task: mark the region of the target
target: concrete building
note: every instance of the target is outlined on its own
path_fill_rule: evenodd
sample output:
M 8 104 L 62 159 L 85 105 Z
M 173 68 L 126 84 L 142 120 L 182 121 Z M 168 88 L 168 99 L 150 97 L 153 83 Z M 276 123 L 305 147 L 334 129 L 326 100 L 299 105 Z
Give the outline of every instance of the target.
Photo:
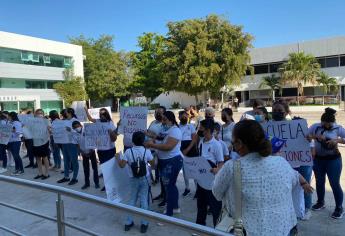
M 66 69 L 72 68 L 75 76 L 83 77 L 83 60 L 82 47 L 76 45 L 16 34 L 0 31 L 0 107 L 2 110 L 15 111 L 25 108 L 29 108 L 34 109 L 41 108 L 47 111 L 54 109 L 59 110 L 63 107 L 63 102 L 53 88 L 54 83 L 64 80 L 63 72 Z
M 251 50 L 251 61 L 254 68 L 254 76 L 246 75 L 240 86 L 235 89 L 236 94 L 243 106 L 248 100 L 260 98 L 263 99 L 268 99 L 271 94 L 270 90 L 266 88 L 259 88 L 263 77 L 275 74 L 279 77 L 278 69 L 283 63 L 287 61 L 289 54 L 295 52 L 304 52 L 307 54 L 311 54 L 316 57 L 321 66 L 322 70 L 328 75 L 337 79 L 340 85 L 345 83 L 345 36 L 341 37 L 336 37 L 296 43 L 278 46 L 263 48 L 255 48 Z M 304 89 L 304 95 L 309 98 L 310 101 L 319 102 L 323 99 L 314 100 L 324 95 L 324 92 L 320 86 L 309 84 Z M 279 94 L 279 90 L 275 92 L 276 97 L 297 97 L 297 88 L 289 86 L 285 86 L 282 91 L 282 94 Z M 333 93 L 328 95 L 328 102 L 333 103 L 336 98 L 336 94 Z M 342 101 L 344 99 L 344 88 L 342 85 L 341 92 Z

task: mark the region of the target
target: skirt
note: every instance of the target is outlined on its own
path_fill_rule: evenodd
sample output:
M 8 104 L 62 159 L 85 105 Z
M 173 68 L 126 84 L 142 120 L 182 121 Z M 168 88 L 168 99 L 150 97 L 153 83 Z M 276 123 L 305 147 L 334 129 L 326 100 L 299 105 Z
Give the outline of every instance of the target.
M 46 144 L 39 146 L 34 146 L 33 149 L 33 153 L 35 157 L 48 157 L 50 153 L 49 146 L 49 142 L 46 143 Z

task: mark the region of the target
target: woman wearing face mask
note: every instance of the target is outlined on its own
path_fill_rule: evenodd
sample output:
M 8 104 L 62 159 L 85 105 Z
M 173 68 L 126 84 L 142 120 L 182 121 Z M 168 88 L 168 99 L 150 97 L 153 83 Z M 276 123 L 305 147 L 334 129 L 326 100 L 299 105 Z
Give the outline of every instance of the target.
M 157 143 L 153 140 L 146 142 L 145 145 L 148 148 L 156 149 L 160 160 L 160 172 L 163 184 L 165 189 L 166 195 L 166 201 L 167 205 L 165 213 L 166 215 L 171 216 L 175 213 L 179 213 L 180 211 L 178 202 L 179 196 L 178 190 L 176 186 L 177 177 L 183 165 L 183 160 L 182 155 L 180 150 L 182 137 L 182 134 L 180 130 L 176 121 L 174 113 L 170 111 L 166 111 L 163 115 L 162 123 L 167 129 L 165 132 L 165 137 L 161 143 Z
M 231 108 L 225 108 L 223 110 L 222 109 L 221 118 L 224 123 L 221 127 L 220 134 L 220 139 L 225 142 L 230 152 L 231 149 L 232 150 L 231 142 L 232 140 L 232 132 L 235 125 L 235 123 L 233 119 L 233 112 Z
M 33 179 L 40 179 L 44 180 L 50 177 L 48 172 L 49 168 L 49 164 L 48 157 L 50 153 L 49 146 L 49 137 L 50 139 L 49 130 L 50 124 L 49 120 L 45 119 L 44 116 L 44 111 L 41 109 L 37 109 L 35 112 L 34 116 L 37 118 L 44 119 L 44 120 L 47 124 L 48 129 L 46 135 L 41 137 L 42 138 L 34 138 L 33 141 L 33 153 L 36 159 L 36 161 L 38 168 L 38 175 Z
M 62 183 L 69 182 L 68 185 L 74 185 L 79 182 L 78 181 L 77 177 L 78 177 L 79 166 L 78 159 L 78 149 L 76 141 L 73 138 L 73 133 L 72 124 L 74 121 L 78 121 L 77 119 L 73 108 L 67 108 L 62 115 L 66 124 L 66 127 L 65 127 L 68 132 L 68 143 L 62 144 L 62 149 L 64 160 L 64 178 L 60 179 L 57 183 Z M 69 175 L 70 165 L 72 165 L 72 169 L 73 173 L 72 180 L 70 180 Z
M 269 120 L 268 113 L 267 109 L 264 107 L 259 107 L 254 110 L 254 115 L 255 113 L 254 117 L 257 122 L 261 124 L 267 122 Z
M 188 124 L 188 113 L 185 111 L 180 111 L 179 113 L 179 117 L 180 123 L 179 127 L 182 133 L 181 150 L 182 152 L 189 146 L 192 141 L 195 135 L 196 137 L 196 132 L 195 128 L 193 124 Z M 183 173 L 185 185 L 185 190 L 182 196 L 185 197 L 189 194 L 190 194 L 189 179 L 187 179 L 184 170 Z M 196 146 L 194 146 L 195 148 L 194 148 L 187 153 L 186 156 L 190 157 L 194 157 L 198 156 L 196 149 Z
M 97 154 L 101 165 L 102 164 L 106 162 L 115 157 L 116 152 L 115 143 L 116 139 L 117 141 L 117 128 L 113 122 L 111 117 L 107 109 L 103 108 L 102 107 L 99 111 L 99 119 L 94 119 L 89 113 L 87 108 L 85 108 L 86 113 L 89 120 L 90 121 L 94 123 L 101 123 L 105 125 L 107 127 L 110 139 L 108 144 L 106 146 L 97 149 Z M 105 191 L 105 187 L 104 186 L 101 190 L 101 191 Z
M 279 100 L 275 102 L 274 102 L 272 106 L 272 120 L 276 121 L 291 120 L 291 112 L 289 106 L 286 102 Z
M 340 219 L 344 215 L 342 206 L 343 200 L 343 192 L 340 183 L 340 179 L 342 168 L 342 162 L 341 155 L 338 148 L 338 143 L 345 143 L 345 129 L 336 123 L 335 115 L 336 111 L 331 108 L 326 108 L 324 113 L 321 117 L 321 123 L 316 123 L 309 128 L 309 137 L 315 140 L 315 147 L 316 155 L 314 161 L 314 165 L 313 169 L 316 177 L 317 203 L 311 209 L 317 211 L 325 208 L 324 200 L 325 194 L 325 185 L 326 175 L 327 175 L 334 195 L 336 206 L 331 218 Z
M 305 191 L 313 191 L 310 186 L 290 165 L 283 157 L 271 156 L 271 144 L 266 138 L 263 130 L 261 126 L 258 122 L 251 120 L 243 120 L 236 124 L 233 131 L 233 147 L 241 157 L 239 159 L 241 167 L 242 197 L 242 219 L 247 235 L 258 236 L 287 236 L 296 225 L 297 221 L 292 199 L 292 189 L 300 183 Z M 234 215 L 235 211 L 234 174 L 233 167 L 235 161 L 231 160 L 227 162 L 216 176 L 212 190 L 215 197 L 226 205 L 230 214 Z
M 10 112 L 8 116 L 9 124 L 12 125 L 12 134 L 9 140 L 8 145 L 8 149 L 9 151 L 12 155 L 15 162 L 15 170 L 12 174 L 17 176 L 23 174 L 24 172 L 22 160 L 20 156 L 21 137 L 22 135 L 22 125 L 17 116 L 17 112 Z

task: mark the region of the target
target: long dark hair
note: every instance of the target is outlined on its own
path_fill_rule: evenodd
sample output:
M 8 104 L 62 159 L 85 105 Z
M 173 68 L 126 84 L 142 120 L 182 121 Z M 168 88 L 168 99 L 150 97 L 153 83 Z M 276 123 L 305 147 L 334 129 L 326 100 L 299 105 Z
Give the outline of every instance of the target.
M 327 108 L 326 108 L 324 113 L 322 114 L 321 119 L 322 122 L 333 123 L 337 120 L 335 118 L 336 110 L 333 109 L 329 107 Z
M 112 121 L 112 119 L 107 109 L 106 108 L 102 108 L 99 110 L 99 114 L 101 117 L 101 113 L 102 113 L 108 122 Z
M 9 118 L 10 117 L 12 121 L 19 121 L 18 116 L 16 112 L 10 112 L 9 114 Z
M 233 112 L 231 108 L 225 108 L 221 110 L 223 111 L 222 112 L 226 113 L 228 116 L 231 116 L 231 121 L 234 122 L 233 116 Z
M 53 121 L 57 119 L 59 119 L 59 113 L 55 110 L 51 110 L 49 113 L 49 118 Z
M 67 108 L 66 111 L 67 113 L 71 114 L 72 118 L 77 118 L 77 115 L 76 117 L 75 112 L 73 108 Z
M 166 120 L 168 120 L 178 127 L 179 127 L 179 126 L 176 120 L 175 114 L 171 111 L 165 111 L 163 115 L 168 119 Z
M 233 132 L 235 139 L 241 140 L 242 143 L 248 148 L 249 152 L 258 152 L 262 157 L 266 157 L 270 155 L 271 155 L 272 151 L 271 141 L 267 140 L 263 129 L 259 123 L 253 120 L 242 120 L 235 125 Z

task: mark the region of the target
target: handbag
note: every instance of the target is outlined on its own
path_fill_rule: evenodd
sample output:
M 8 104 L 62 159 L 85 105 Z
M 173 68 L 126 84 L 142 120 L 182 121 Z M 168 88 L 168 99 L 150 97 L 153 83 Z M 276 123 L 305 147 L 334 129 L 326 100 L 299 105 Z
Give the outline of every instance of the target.
M 240 160 L 235 160 L 233 165 L 234 183 L 233 187 L 235 204 L 235 211 L 233 217 L 230 214 L 226 208 L 224 208 L 216 228 L 218 230 L 230 233 L 232 233 L 236 236 L 242 236 L 246 235 L 243 224 L 242 217 L 242 184 L 241 165 Z

